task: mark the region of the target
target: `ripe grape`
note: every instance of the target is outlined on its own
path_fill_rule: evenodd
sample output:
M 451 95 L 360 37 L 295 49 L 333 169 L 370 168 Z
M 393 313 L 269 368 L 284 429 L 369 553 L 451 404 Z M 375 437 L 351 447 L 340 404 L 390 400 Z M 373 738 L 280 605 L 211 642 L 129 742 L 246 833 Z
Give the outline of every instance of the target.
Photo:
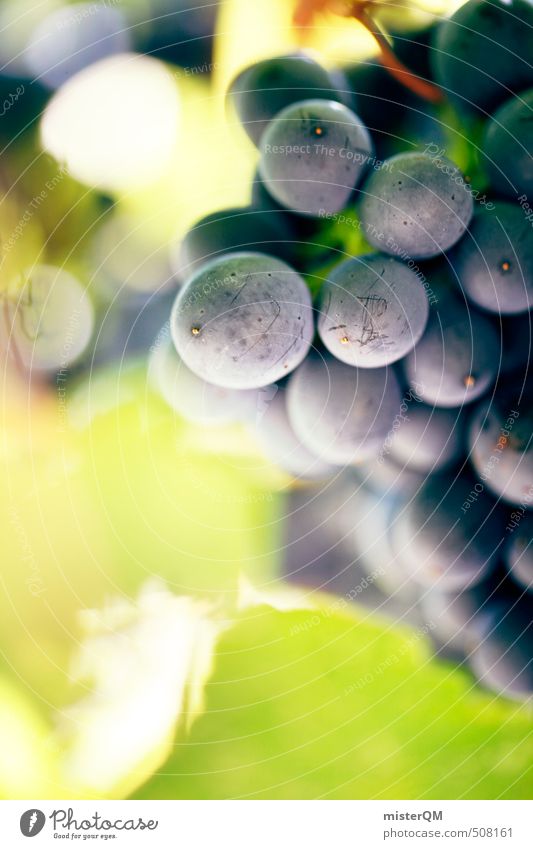
M 178 294 L 171 314 L 171 331 L 178 353 L 188 367 L 201 378 L 220 386 L 238 389 L 256 388 L 270 384 L 290 373 L 305 357 L 310 347 L 314 331 L 310 294 L 302 278 L 282 261 L 264 254 L 243 252 L 227 255 L 206 265 L 187 282 Z
M 435 625 L 434 636 L 447 648 L 451 648 L 467 653 L 482 635 L 492 607 L 494 603 L 495 596 L 491 581 L 484 581 L 459 593 L 443 592 L 437 587 L 430 589 L 424 593 L 420 603 L 425 617 Z
M 469 658 L 474 673 L 478 679 L 492 690 L 515 700 L 522 701 L 530 699 L 533 694 L 533 624 L 530 611 L 526 605 L 519 602 L 513 605 L 501 601 L 492 608 L 489 622 L 485 623 L 485 634 L 476 646 Z
M 393 540 L 396 551 L 407 571 L 418 583 L 428 587 L 436 587 L 446 592 L 458 592 L 486 578 L 496 564 L 503 536 L 503 520 L 497 507 L 482 490 L 473 501 L 470 496 L 476 483 L 466 476 L 456 477 L 445 475 L 432 475 L 399 514 L 393 526 Z
M 454 249 L 452 262 L 460 284 L 469 299 L 477 305 L 491 312 L 502 314 L 516 314 L 526 311 L 533 306 L 533 238 L 530 225 L 519 207 L 508 203 L 496 203 L 491 210 L 480 210 L 474 217 L 468 233 Z
M 498 373 L 500 354 L 500 346 L 497 333 L 485 317 L 468 311 L 463 305 L 450 302 L 431 312 L 425 334 L 415 348 L 404 360 L 406 377 L 424 402 L 446 408 L 460 406 L 471 402 L 484 393 L 494 382 Z
M 379 156 L 383 158 L 397 152 L 395 146 L 399 139 L 400 128 L 408 110 L 418 99 L 389 73 L 377 59 L 367 59 L 366 61 L 344 67 L 344 73 L 357 101 L 357 113 L 371 133 Z
M 153 387 L 173 410 L 177 412 L 186 420 L 203 425 L 222 425 L 246 419 L 253 405 L 257 394 L 252 390 L 240 390 L 228 389 L 208 383 L 197 376 L 182 362 L 173 344 L 168 323 L 159 333 L 151 349 L 149 363 L 149 378 Z
M 533 506 L 533 414 L 531 409 L 527 409 L 527 396 L 522 409 L 520 403 L 511 403 L 504 408 L 503 399 L 484 401 L 475 411 L 469 429 L 470 458 L 477 473 L 486 484 L 496 495 L 513 504 L 526 507 Z
M 344 261 L 335 267 L 323 287 L 318 322 L 318 331 L 323 343 L 334 356 L 351 365 L 362 367 L 386 366 L 406 355 L 420 339 L 427 323 L 429 307 L 424 287 L 415 273 L 403 264 L 385 255 L 376 254 L 358 257 Z
M 521 586 L 533 592 L 533 517 L 530 513 L 517 518 L 518 527 L 514 530 L 505 548 L 505 559 L 506 565 L 511 575 Z
M 138 7 L 138 15 L 134 11 L 137 4 L 128 4 L 128 12 L 137 18 L 135 27 L 131 27 L 134 38 L 134 47 L 136 51 L 184 68 L 183 73 L 178 67 L 175 72 L 177 77 L 184 76 L 198 76 L 210 73 L 216 67 L 212 60 L 214 36 L 218 11 L 218 0 L 211 2 L 204 0 L 150 0 L 148 7 L 150 16 L 146 18 L 146 4 Z
M 447 250 L 458 241 L 465 231 L 472 216 L 473 208 L 472 195 L 459 170 L 451 161 L 439 156 L 432 157 L 424 153 L 402 153 L 388 159 L 380 168 L 373 171 L 361 189 L 360 216 L 367 239 L 376 248 L 401 258 L 429 258 Z
M 515 198 L 523 193 L 533 198 L 533 88 L 508 100 L 499 108 L 485 125 L 483 146 L 484 162 L 492 187 L 508 196 Z
M 66 368 L 78 359 L 89 343 L 93 331 L 94 317 L 93 305 L 81 283 L 70 273 L 60 268 L 48 265 L 37 265 L 27 271 L 21 280 L 13 281 L 5 301 L 7 342 L 16 357 L 28 370 L 49 371 Z
M 533 7 L 530 0 L 469 0 L 448 19 L 443 20 L 436 29 L 431 60 L 435 80 L 456 103 L 465 109 L 478 109 L 482 111 L 490 111 L 509 96 L 509 91 L 518 91 L 527 87 L 533 80 L 533 69 L 530 63 L 531 43 L 530 31 L 533 24 Z
M 400 394 L 397 380 L 391 369 L 362 369 L 351 367 L 328 355 L 311 354 L 290 378 L 288 388 L 288 410 L 291 423 L 298 437 L 310 452 L 328 462 L 341 465 L 355 463 L 377 455 L 381 446 L 391 427 L 400 403 Z
M 367 575 L 374 577 L 376 583 L 383 593 L 394 602 L 407 604 L 411 610 L 417 601 L 418 587 L 407 579 L 405 573 L 393 549 L 390 534 L 390 527 L 397 504 L 392 498 L 386 498 L 365 488 L 357 490 L 351 504 L 351 522 L 353 530 L 354 546 L 357 562 Z M 403 614 L 403 610 L 397 609 L 395 619 Z
M 463 424 L 460 410 L 433 408 L 425 404 L 415 402 L 410 404 L 398 428 L 394 431 L 390 443 L 390 457 L 397 463 L 419 472 L 427 474 L 441 470 L 457 462 L 463 452 Z
M 333 101 L 312 99 L 296 103 L 282 110 L 270 123 L 261 138 L 260 174 L 269 192 L 277 201 L 290 210 L 318 217 L 341 210 L 347 203 L 354 187 L 358 183 L 367 167 L 373 151 L 370 135 L 358 117 L 344 105 Z
M 291 238 L 281 214 L 274 211 L 265 211 L 251 207 L 241 207 L 222 210 L 207 215 L 194 225 L 172 250 L 173 267 L 178 275 L 188 277 L 196 270 L 210 260 L 217 259 L 223 254 L 239 251 L 257 251 L 289 259 L 293 252 Z
M 357 465 L 357 476 L 363 485 L 377 495 L 390 497 L 394 496 L 400 499 L 410 499 L 420 488 L 424 484 L 425 476 L 417 470 L 397 462 L 387 453 L 380 452 L 378 456 Z
M 297 437 L 288 418 L 286 388 L 277 388 L 274 397 L 267 403 L 266 408 L 257 418 L 256 431 L 260 444 L 266 456 L 281 469 L 296 478 L 311 479 L 319 479 L 334 475 L 338 471 L 336 467 L 322 460 L 310 453 Z
M 315 61 L 308 56 L 295 54 L 270 58 L 259 62 L 247 68 L 236 77 L 229 89 L 229 97 L 235 106 L 242 125 L 254 143 L 258 145 L 262 135 L 269 123 L 280 111 L 293 104 L 301 101 L 322 99 L 341 102 L 343 98 L 333 77 Z

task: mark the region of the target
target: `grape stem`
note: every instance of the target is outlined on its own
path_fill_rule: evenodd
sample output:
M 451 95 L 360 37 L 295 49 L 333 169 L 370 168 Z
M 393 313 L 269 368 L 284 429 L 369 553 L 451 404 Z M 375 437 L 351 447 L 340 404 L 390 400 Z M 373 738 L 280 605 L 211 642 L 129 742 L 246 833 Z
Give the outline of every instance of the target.
M 443 91 L 436 85 L 421 78 L 407 67 L 398 57 L 389 43 L 386 36 L 380 29 L 367 10 L 375 4 L 375 0 L 353 0 L 341 10 L 337 3 L 336 13 L 346 17 L 351 17 L 360 22 L 374 38 L 380 50 L 379 60 L 384 67 L 398 82 L 421 98 L 432 103 L 439 103 L 444 101 Z M 294 21 L 297 26 L 308 26 L 316 14 L 320 12 L 333 11 L 334 0 L 299 0 L 294 13 Z
M 432 103 L 439 103 L 444 100 L 443 93 L 439 87 L 421 78 L 407 68 L 394 52 L 383 33 L 376 27 L 372 19 L 363 6 L 355 5 L 352 10 L 352 17 L 356 19 L 368 30 L 375 40 L 380 50 L 380 62 L 398 82 L 409 89 L 418 96 Z

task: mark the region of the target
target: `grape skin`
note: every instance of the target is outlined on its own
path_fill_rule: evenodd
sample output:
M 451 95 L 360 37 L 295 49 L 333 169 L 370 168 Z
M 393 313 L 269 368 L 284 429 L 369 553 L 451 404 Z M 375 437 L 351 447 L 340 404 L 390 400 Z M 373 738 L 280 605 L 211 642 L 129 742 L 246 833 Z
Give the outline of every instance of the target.
M 421 600 L 421 607 L 426 619 L 435 624 L 435 635 L 445 646 L 467 653 L 483 634 L 493 604 L 494 596 L 490 582 L 483 582 L 457 594 L 441 592 L 438 588 L 430 589 L 424 595 Z
M 425 476 L 417 470 L 398 463 L 388 454 L 378 455 L 378 457 L 358 464 L 356 470 L 358 478 L 366 488 L 370 489 L 374 493 L 382 497 L 388 497 L 395 496 L 403 500 L 411 498 L 420 488 L 424 484 Z
M 181 358 L 194 373 L 211 383 L 229 388 L 250 389 L 268 385 L 289 374 L 305 357 L 310 347 L 314 331 L 310 294 L 302 278 L 282 261 L 263 254 L 242 252 L 228 255 L 208 264 L 191 278 L 178 294 L 171 313 L 171 330 L 175 346 Z
M 394 461 L 416 471 L 427 474 L 443 470 L 459 460 L 464 450 L 460 410 L 433 408 L 425 404 L 411 403 L 400 425 L 395 431 L 390 442 L 390 455 Z
M 370 175 L 361 189 L 360 216 L 367 239 L 374 247 L 387 253 L 405 258 L 429 258 L 449 249 L 462 237 L 474 212 L 472 196 L 458 168 L 451 162 L 443 157 L 431 157 L 424 153 L 402 153 L 392 157 Z
M 400 262 L 378 253 L 347 260 L 336 266 L 323 287 L 318 322 L 318 331 L 323 343 L 333 355 L 343 362 L 360 367 L 379 367 L 388 365 L 405 356 L 421 338 L 428 320 L 429 306 L 424 287 L 414 272 Z
M 390 369 L 355 369 L 328 355 L 313 354 L 309 356 L 290 378 L 288 386 L 288 406 L 289 418 L 296 434 L 309 451 L 327 462 L 340 465 L 356 463 L 377 455 L 381 446 L 389 431 L 400 405 L 400 394 L 397 379 Z
M 256 393 L 252 390 L 240 390 L 228 389 L 210 384 L 195 375 L 180 359 L 173 344 L 168 323 L 160 332 L 151 350 L 148 369 L 150 383 L 170 407 L 188 421 L 206 426 L 219 426 L 247 419 L 256 399 Z
M 496 564 L 503 537 L 503 518 L 486 494 L 482 493 L 463 511 L 475 482 L 465 476 L 454 478 L 447 475 L 436 475 L 430 477 L 416 495 L 402 510 L 394 523 L 392 535 L 395 549 L 408 573 L 422 586 L 437 587 L 444 592 L 459 592 L 487 577 Z
M 347 203 L 354 187 L 361 179 L 374 150 L 370 135 L 358 117 L 344 105 L 331 101 L 315 99 L 299 102 L 281 111 L 270 123 L 261 138 L 260 174 L 270 194 L 281 204 L 290 210 L 317 217 L 340 211 Z
M 277 388 L 276 393 L 264 412 L 257 417 L 256 432 L 258 439 L 266 457 L 284 471 L 294 477 L 308 480 L 321 479 L 332 476 L 338 472 L 337 467 L 322 460 L 312 454 L 301 442 L 297 437 L 289 420 L 285 388 Z
M 513 98 L 500 107 L 485 125 L 483 145 L 484 163 L 493 188 L 513 198 L 523 194 L 533 197 L 533 88 Z
M 295 54 L 267 59 L 247 68 L 236 77 L 229 89 L 229 98 L 234 105 L 243 127 L 254 143 L 258 146 L 262 135 L 271 120 L 283 109 L 300 101 L 321 99 L 339 101 L 343 99 L 331 75 L 316 62 L 307 56 Z
M 530 58 L 531 38 L 528 34 L 533 24 L 533 7 L 530 0 L 469 0 L 448 19 L 442 21 L 436 29 L 431 58 L 434 79 L 459 106 L 466 110 L 492 111 L 499 103 L 508 98 L 510 91 L 518 91 L 525 88 L 533 82 L 533 71 Z
M 476 472 L 496 495 L 513 504 L 533 507 L 533 417 L 530 411 L 511 405 L 503 413 L 499 404 L 488 399 L 475 410 L 469 429 L 469 440 L 470 458 Z
M 510 315 L 525 312 L 533 306 L 533 238 L 530 225 L 519 207 L 508 203 L 495 203 L 493 209 L 479 211 L 474 218 L 468 233 L 454 250 L 452 261 L 460 286 L 473 303 L 493 313 Z
M 532 543 L 533 535 L 533 517 L 529 514 L 520 519 L 518 527 L 514 530 L 505 550 L 505 563 L 512 577 L 523 587 L 533 592 L 533 547 Z
M 472 402 L 485 392 L 494 382 L 498 373 L 500 352 L 500 346 L 497 333 L 486 318 L 467 310 L 459 304 L 448 303 L 438 310 L 432 311 L 424 336 L 404 361 L 404 367 L 407 378 L 422 400 L 429 404 L 444 408 L 457 407 Z
M 218 211 L 206 216 L 197 222 L 171 251 L 174 271 L 181 277 L 188 277 L 202 265 L 225 254 L 240 251 L 257 251 L 289 259 L 293 253 L 291 239 L 281 215 L 274 211 L 257 210 L 251 207 L 238 207 Z
M 495 692 L 517 701 L 529 700 L 533 694 L 533 622 L 529 611 L 526 606 L 519 603 L 514 606 L 502 602 L 495 605 L 491 611 L 490 621 L 485 624 L 485 633 L 472 652 L 469 659 L 474 673 L 479 680 Z

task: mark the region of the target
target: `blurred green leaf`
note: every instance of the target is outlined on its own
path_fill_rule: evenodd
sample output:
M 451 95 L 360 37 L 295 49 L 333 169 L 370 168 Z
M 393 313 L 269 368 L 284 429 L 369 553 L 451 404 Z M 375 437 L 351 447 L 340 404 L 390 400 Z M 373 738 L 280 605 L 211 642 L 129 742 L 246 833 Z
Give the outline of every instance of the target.
M 158 774 L 137 791 L 136 798 L 215 798 L 296 799 L 319 798 L 530 798 L 529 776 L 533 751 L 529 736 L 531 715 L 526 708 L 496 698 L 480 689 L 466 671 L 433 659 L 425 634 L 395 627 L 368 615 L 361 609 L 343 610 L 338 602 L 320 610 L 281 612 L 262 606 L 246 612 L 220 640 L 213 676 L 206 689 L 206 712 L 196 723 L 189 738 L 176 738 L 174 753 Z

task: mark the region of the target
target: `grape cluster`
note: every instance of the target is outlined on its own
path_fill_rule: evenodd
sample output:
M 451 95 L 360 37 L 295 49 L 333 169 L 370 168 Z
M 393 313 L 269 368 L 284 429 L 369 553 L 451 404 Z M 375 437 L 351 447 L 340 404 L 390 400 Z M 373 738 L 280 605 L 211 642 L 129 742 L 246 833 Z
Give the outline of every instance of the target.
M 351 500 L 355 559 L 394 566 L 397 586 L 415 587 L 418 606 L 435 625 L 435 639 L 460 651 L 482 683 L 517 700 L 533 695 L 531 592 L 533 588 L 533 405 L 529 372 L 533 291 L 533 234 L 529 202 L 533 177 L 533 69 L 530 63 L 533 8 L 530 0 L 470 0 L 449 19 L 436 23 L 413 47 L 413 73 L 443 95 L 433 103 L 391 77 L 377 60 L 330 72 L 302 53 L 276 57 L 244 70 L 231 85 L 227 99 L 258 152 L 258 166 L 248 207 L 224 210 L 197 222 L 174 253 L 174 266 L 183 280 L 167 326 L 152 348 L 152 381 L 168 403 L 191 421 L 214 424 L 240 419 L 253 428 L 265 455 L 295 479 L 323 482 L 331 495 L 340 481 L 363 500 Z M 370 501 L 375 515 L 362 533 L 358 523 L 358 505 Z

